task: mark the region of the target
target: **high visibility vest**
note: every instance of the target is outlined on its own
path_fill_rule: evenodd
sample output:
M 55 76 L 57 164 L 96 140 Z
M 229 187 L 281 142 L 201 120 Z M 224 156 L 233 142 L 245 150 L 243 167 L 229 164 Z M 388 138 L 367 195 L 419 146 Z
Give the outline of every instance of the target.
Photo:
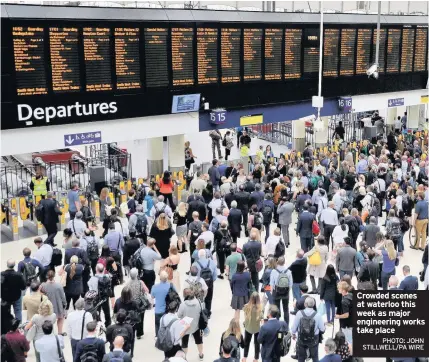
M 41 195 L 46 196 L 47 194 L 46 181 L 47 183 L 47 178 L 46 176 L 38 180 L 34 177 L 32 177 L 32 180 L 34 187 L 33 195 L 36 196 Z

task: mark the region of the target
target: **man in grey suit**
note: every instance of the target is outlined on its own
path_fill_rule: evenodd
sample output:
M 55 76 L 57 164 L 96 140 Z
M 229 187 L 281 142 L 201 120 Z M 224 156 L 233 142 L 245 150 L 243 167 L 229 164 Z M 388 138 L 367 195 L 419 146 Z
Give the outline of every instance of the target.
M 292 214 L 294 210 L 294 206 L 289 200 L 287 197 L 283 197 L 277 209 L 277 213 L 279 216 L 279 224 L 281 225 L 281 229 L 284 242 L 286 247 L 288 247 L 290 243 L 289 234 L 289 226 L 292 222 Z
M 362 241 L 365 241 L 369 247 L 374 248 L 376 244 L 376 235 L 379 231 L 380 233 L 380 228 L 376 223 L 376 218 L 372 215 L 369 220 L 369 225 L 366 226 L 363 232 L 362 239 Z
M 297 227 L 296 231 L 300 238 L 301 245 L 301 249 L 305 252 L 309 251 L 311 248 L 313 237 L 312 226 L 315 219 L 315 215 L 309 212 L 309 207 L 306 202 L 303 206 L 303 212 L 299 215 Z

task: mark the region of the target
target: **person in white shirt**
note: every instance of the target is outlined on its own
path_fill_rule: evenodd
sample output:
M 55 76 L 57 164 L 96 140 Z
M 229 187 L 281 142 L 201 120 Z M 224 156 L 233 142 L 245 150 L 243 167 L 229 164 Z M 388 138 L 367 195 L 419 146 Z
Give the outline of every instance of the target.
M 347 195 L 345 190 L 343 189 L 339 189 L 341 190 L 337 190 L 332 199 L 332 200 L 334 203 L 334 208 L 338 215 L 339 214 L 340 214 L 345 201 L 347 200 Z
M 278 244 L 280 240 L 281 230 L 280 228 L 276 228 L 273 233 L 273 235 L 270 235 L 267 240 L 265 246 L 265 255 L 269 256 L 270 255 L 274 256 L 277 245 Z
M 87 229 L 87 225 L 83 220 L 82 222 L 83 213 L 80 211 L 78 211 L 75 216 L 75 218 L 69 221 L 67 225 L 67 228 L 71 229 L 71 230 L 77 238 L 81 238 L 84 234 L 85 229 Z
M 363 209 L 370 211 L 371 211 L 372 207 L 374 206 L 375 200 L 377 197 L 375 193 L 374 192 L 374 187 L 371 185 L 370 184 L 367 188 L 367 192 L 364 198 L 360 201 L 362 206 L 363 206 Z
M 401 118 L 399 115 L 395 121 L 394 126 L 395 124 L 395 132 L 398 134 L 400 134 L 402 126 Z
M 64 343 L 62 335 L 57 335 L 53 334 L 53 326 L 52 322 L 47 320 L 43 323 L 42 328 L 44 335 L 40 338 L 34 342 L 35 348 L 40 355 L 40 362 L 60 362 L 60 357 L 58 351 L 58 345 L 62 355 L 63 355 Z
M 150 212 L 150 216 L 155 220 L 155 216 L 158 212 L 159 215 L 161 211 L 165 213 L 170 219 L 173 217 L 173 213 L 171 207 L 164 203 L 164 197 L 163 195 L 159 195 L 157 199 L 158 201 L 159 202 L 155 203 Z
M 214 242 L 214 234 L 213 232 L 209 230 L 209 226 L 208 224 L 204 222 L 201 228 L 202 232 L 199 236 L 198 239 L 203 239 L 205 243 L 207 249 L 211 250 L 214 245 L 213 240 Z
M 193 180 L 191 181 L 189 189 L 189 193 L 192 194 L 197 190 L 198 190 L 200 194 L 206 187 L 207 185 L 207 181 L 204 180 L 204 176 L 202 175 L 201 171 L 197 171 L 199 172 L 196 172 Z
M 87 337 L 87 332 L 86 327 L 87 323 L 93 321 L 92 315 L 84 310 L 84 300 L 81 298 L 76 301 L 75 306 L 75 310 L 67 315 L 67 327 L 68 335 L 71 341 L 71 346 L 73 358 L 75 358 L 76 347 L 79 341 Z
M 231 178 L 227 178 L 224 176 L 221 177 L 222 184 L 220 187 L 220 189 L 221 195 L 225 195 L 229 193 L 231 188 L 235 186 L 232 184 L 232 180 Z
M 403 210 L 402 204 L 403 200 L 403 194 L 404 194 L 403 190 L 399 189 L 397 191 L 396 200 L 396 204 L 398 211 L 398 212 Z
M 324 233 L 325 239 L 328 247 L 329 249 L 329 243 L 334 229 L 338 224 L 338 216 L 337 211 L 333 208 L 335 208 L 335 205 L 333 201 L 329 201 L 328 203 L 328 207 L 325 209 L 321 211 L 320 218 L 321 223 L 323 226 Z M 332 250 L 333 248 L 333 241 L 332 243 Z
M 347 224 L 344 223 L 344 219 L 341 219 L 340 225 L 336 226 L 333 231 L 332 234 L 332 238 L 334 246 L 334 251 L 343 245 L 345 236 L 346 237 L 348 237 L 348 233 L 349 229 Z
M 221 196 L 220 192 L 215 192 L 212 200 L 208 205 L 208 206 L 211 210 L 213 218 L 214 217 L 216 216 L 216 210 L 217 208 L 226 209 L 224 208 L 228 209 L 226 204 L 224 200 Z

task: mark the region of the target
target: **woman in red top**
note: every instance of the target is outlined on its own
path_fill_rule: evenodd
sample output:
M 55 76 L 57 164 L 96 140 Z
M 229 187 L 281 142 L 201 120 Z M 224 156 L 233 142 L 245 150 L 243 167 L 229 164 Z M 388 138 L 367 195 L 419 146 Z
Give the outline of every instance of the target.
M 170 208 L 171 208 L 174 213 L 176 207 L 173 201 L 174 182 L 171 179 L 171 175 L 169 171 L 165 171 L 159 185 L 160 189 L 159 190 L 160 195 L 163 195 L 165 199 L 164 201 L 166 205 L 168 200 Z

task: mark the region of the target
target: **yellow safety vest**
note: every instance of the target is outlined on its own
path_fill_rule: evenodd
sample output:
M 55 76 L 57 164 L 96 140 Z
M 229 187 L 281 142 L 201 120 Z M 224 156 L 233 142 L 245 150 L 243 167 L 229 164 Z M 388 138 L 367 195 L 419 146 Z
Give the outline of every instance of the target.
M 46 196 L 47 194 L 47 190 L 46 185 L 47 177 L 43 177 L 43 178 L 38 180 L 34 177 L 32 177 L 32 180 L 34 187 L 33 195 L 36 196 L 41 195 Z

